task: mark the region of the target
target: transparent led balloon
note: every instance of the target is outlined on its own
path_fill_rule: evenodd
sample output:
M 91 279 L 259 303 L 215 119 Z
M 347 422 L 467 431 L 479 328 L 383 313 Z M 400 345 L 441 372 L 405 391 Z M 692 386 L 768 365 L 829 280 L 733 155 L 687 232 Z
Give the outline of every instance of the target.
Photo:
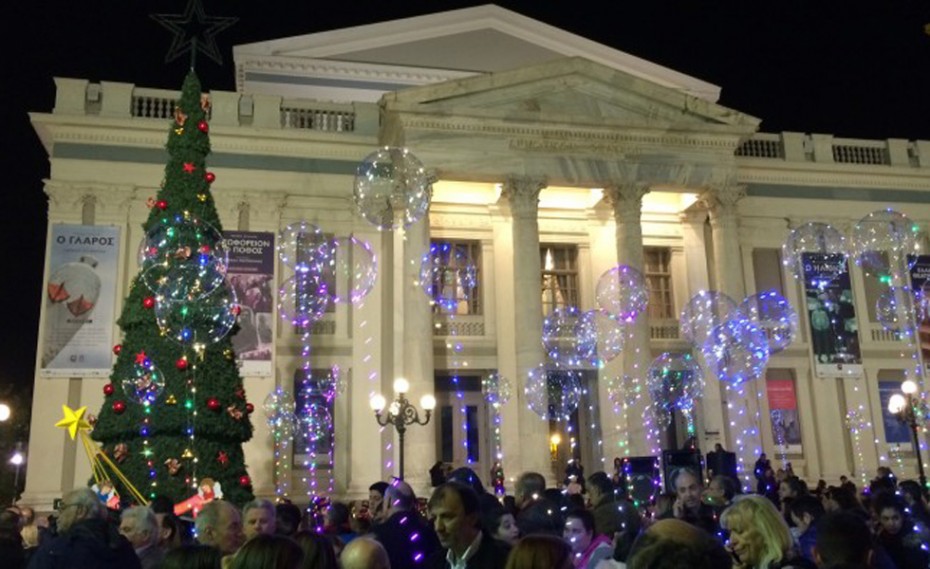
M 280 231 L 276 245 L 277 254 L 283 264 L 294 269 L 295 273 L 321 275 L 326 267 L 331 267 L 334 262 L 335 251 L 333 241 L 326 236 L 319 227 L 305 221 L 299 221 L 289 225 Z
M 642 397 L 643 393 L 643 388 L 642 384 L 630 375 L 625 374 L 618 376 L 612 376 L 607 379 L 606 389 L 608 398 L 615 407 L 629 408 L 633 407 Z
M 645 311 L 648 305 L 648 291 L 645 280 L 640 272 L 634 268 L 626 265 L 619 265 L 607 271 L 600 277 L 596 286 L 596 300 L 601 310 L 614 317 L 624 321 L 631 322 L 641 313 Z
M 263 403 L 263 409 L 266 415 L 269 420 L 273 419 L 282 415 L 293 415 L 295 410 L 295 403 L 292 394 L 287 390 L 279 387 L 269 393 L 266 397 Z
M 493 406 L 504 405 L 508 402 L 511 396 L 512 388 L 510 381 L 500 373 L 492 372 L 482 378 L 482 392 L 486 401 Z
M 882 325 L 884 329 L 895 332 L 912 333 L 917 323 L 917 311 L 914 292 L 908 287 L 902 286 L 886 287 L 880 294 L 876 301 L 876 318 Z
M 133 365 L 131 377 L 123 379 L 122 384 L 123 390 L 127 398 L 136 403 L 147 405 L 154 404 L 165 388 L 165 377 L 151 359 L 140 354 Z
M 316 385 L 307 391 L 312 395 L 314 390 L 328 400 L 331 400 L 337 396 L 345 393 L 348 387 L 348 379 L 338 366 L 334 365 L 327 374 L 314 380 Z
M 386 230 L 409 226 L 421 219 L 429 208 L 431 196 L 431 183 L 428 174 L 419 160 L 407 148 L 384 147 L 369 155 L 358 165 L 354 183 L 354 201 L 355 207 L 360 216 L 379 229 Z
M 279 288 L 278 313 L 281 318 L 296 328 L 306 328 L 321 318 L 325 312 L 330 298 L 327 285 L 321 276 L 310 273 L 296 273 Z
M 590 310 L 581 314 L 575 325 L 573 335 L 575 355 L 580 367 L 600 367 L 599 352 L 599 329 L 601 317 L 605 320 L 611 320 L 599 310 Z
M 902 213 L 889 209 L 885 209 L 872 212 L 861 219 L 853 229 L 852 243 L 857 265 L 861 267 L 867 275 L 899 277 L 903 279 L 903 274 L 915 264 L 921 249 L 921 239 L 919 226 Z
M 846 239 L 836 228 L 829 224 L 817 222 L 807 222 L 791 231 L 782 248 L 782 261 L 796 279 L 803 280 L 804 276 L 803 259 L 805 253 L 810 254 L 841 255 L 844 260 L 848 253 Z M 831 275 L 827 274 L 823 277 L 831 280 L 843 272 L 841 271 Z M 837 263 L 841 268 L 844 263 Z
M 681 337 L 696 346 L 701 346 L 714 328 L 731 319 L 739 316 L 739 309 L 735 301 L 724 293 L 713 291 L 701 291 L 692 297 L 680 314 L 679 327 Z
M 557 367 L 565 369 L 595 367 L 596 351 L 596 328 L 593 321 L 584 322 L 582 313 L 575 307 L 569 307 L 557 306 L 543 320 L 542 341 L 548 357 L 549 361 Z
M 704 387 L 704 379 L 702 370 L 696 359 L 689 353 L 673 353 L 665 352 L 656 358 L 651 364 L 646 373 L 646 388 L 654 403 L 654 407 L 670 412 L 675 410 L 688 411 L 692 409 L 695 401 L 703 395 Z
M 140 245 L 139 256 L 140 271 L 142 280 L 151 291 L 155 292 L 170 279 L 172 271 L 186 269 L 175 273 L 174 277 L 195 278 L 200 281 L 195 285 L 203 294 L 207 294 L 222 285 L 228 265 L 228 252 L 221 233 L 212 225 L 189 214 L 166 215 L 157 220 L 147 232 Z M 190 287 L 195 288 L 193 282 Z
M 660 406 L 653 406 L 649 411 L 655 426 L 661 430 L 665 430 L 671 425 L 673 416 L 671 412 L 665 408 Z
M 740 310 L 744 316 L 761 329 L 767 338 L 770 354 L 780 352 L 789 346 L 797 336 L 799 321 L 797 313 L 786 299 L 775 290 L 769 290 L 747 297 L 740 306 Z
M 622 353 L 629 332 L 625 322 L 598 310 L 586 312 L 586 318 L 593 318 L 596 326 L 596 334 L 597 356 L 600 362 L 610 362 Z
M 315 442 L 327 437 L 332 430 L 333 426 L 332 418 L 326 406 L 319 402 L 313 402 L 308 404 L 305 408 L 300 410 L 298 417 L 298 426 L 303 440 L 309 442 Z
M 702 349 L 702 354 L 710 370 L 721 381 L 736 385 L 762 377 L 769 358 L 768 340 L 762 329 L 747 319 L 733 319 L 717 327 L 706 340 Z
M 336 238 L 332 242 L 332 247 L 334 254 L 328 267 L 323 269 L 325 274 L 331 274 L 336 285 L 329 292 L 333 302 L 339 304 L 354 304 L 366 297 L 373 288 L 377 279 L 377 265 L 376 258 L 369 243 L 352 236 Z
M 206 345 L 216 343 L 227 335 L 234 326 L 240 309 L 234 291 L 229 287 L 222 287 L 210 295 L 193 301 L 171 301 L 160 291 L 156 296 L 155 313 L 156 321 L 162 333 L 183 346 Z M 170 287 L 172 283 L 166 283 L 165 288 Z
M 195 301 L 211 294 L 224 285 L 227 267 L 212 255 L 206 254 L 199 254 L 186 262 L 176 264 L 167 271 L 161 285 L 155 290 L 164 300 L 174 301 Z
M 268 419 L 268 424 L 274 437 L 283 443 L 295 436 L 300 428 L 298 418 L 292 413 L 282 413 Z
M 422 256 L 420 268 L 420 284 L 427 296 L 446 314 L 468 313 L 468 306 L 477 285 L 477 268 L 469 256 L 467 247 L 446 242 L 434 242 L 427 253 Z
M 529 408 L 543 419 L 555 421 L 567 421 L 578 406 L 584 391 L 581 374 L 572 370 L 547 370 L 543 364 L 529 371 L 524 391 Z

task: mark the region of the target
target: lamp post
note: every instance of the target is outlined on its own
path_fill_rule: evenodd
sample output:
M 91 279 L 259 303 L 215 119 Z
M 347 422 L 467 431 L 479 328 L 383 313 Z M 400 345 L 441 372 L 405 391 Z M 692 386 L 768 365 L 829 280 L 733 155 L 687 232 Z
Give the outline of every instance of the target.
M 901 385 L 901 393 L 894 393 L 888 401 L 888 410 L 897 417 L 899 421 L 905 424 L 910 428 L 918 465 L 919 479 L 922 488 L 926 493 L 927 487 L 927 480 L 922 461 L 918 431 L 918 418 L 915 408 L 923 403 L 916 395 L 918 388 L 917 384 L 911 380 L 906 380 Z
M 372 396 L 370 400 L 370 407 L 374 411 L 377 423 L 383 427 L 393 425 L 399 436 L 399 479 L 404 480 L 404 461 L 405 433 L 408 426 L 416 424 L 426 426 L 429 422 L 436 403 L 435 397 L 431 394 L 426 394 L 421 397 L 420 404 L 425 412 L 425 419 L 421 420 L 418 409 L 405 397 L 411 385 L 405 378 L 397 378 L 394 382 L 393 386 L 395 393 L 395 398 L 387 409 L 387 415 L 382 414 L 387 402 L 384 396 L 379 393 Z

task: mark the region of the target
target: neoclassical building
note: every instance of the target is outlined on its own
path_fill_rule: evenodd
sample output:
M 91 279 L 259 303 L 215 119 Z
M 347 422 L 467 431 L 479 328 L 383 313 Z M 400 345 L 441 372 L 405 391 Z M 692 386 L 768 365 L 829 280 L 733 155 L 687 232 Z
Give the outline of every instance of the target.
M 657 354 L 692 349 L 679 335 L 677 314 L 697 291 L 717 289 L 738 300 L 757 291 L 777 289 L 800 313 L 800 334 L 789 348 L 771 357 L 765 376 L 736 395 L 710 375 L 696 414 L 696 438 L 705 452 L 718 443 L 751 461 L 759 444 L 773 458 L 782 453 L 807 480 L 870 476 L 881 461 L 914 477 L 917 463 L 910 443 L 888 443 L 881 383 L 900 381 L 911 364 L 895 334 L 883 330 L 874 307 L 879 284 L 854 266 L 850 270 L 852 304 L 862 365 L 825 367 L 815 357 L 805 288 L 782 265 L 779 250 L 792 228 L 809 221 L 827 221 L 846 234 L 867 213 L 889 207 L 907 214 L 924 230 L 930 229 L 930 142 L 840 139 L 828 134 L 759 132 L 760 120 L 716 103 L 721 88 L 500 8 L 485 6 L 234 47 L 236 92 L 211 91 L 211 169 L 218 177 L 212 189 L 226 230 L 273 232 L 302 219 L 330 234 L 368 240 L 378 258 L 378 282 L 362 304 L 337 306 L 313 327 L 313 368 L 339 366 L 349 383 L 332 407 L 335 441 L 332 470 L 337 495 L 356 497 L 395 471 L 396 434 L 379 428 L 368 403 L 372 392 L 391 396 L 394 378 L 408 378 L 412 402 L 431 392 L 439 402 L 431 424 L 407 431 L 406 475 L 417 487 L 426 488 L 428 468 L 438 461 L 472 465 L 486 479 L 498 452 L 508 480 L 529 469 L 560 479 L 567 459 L 575 455 L 589 472 L 610 467 L 615 457 L 650 455 L 658 443 L 646 441 L 645 398 L 620 415 L 608 396 L 608 379 L 625 373 L 639 378 Z M 120 232 L 115 314 L 138 267 L 135 252 L 148 205 L 162 178 L 166 129 L 178 93 L 124 83 L 56 77 L 56 107 L 32 113 L 33 124 L 50 157 L 48 224 L 114 225 Z M 595 308 L 594 287 L 601 274 L 619 263 L 639 268 L 649 281 L 650 303 L 618 359 L 585 374 L 587 392 L 571 421 L 551 424 L 528 409 L 522 390 L 528 372 L 547 359 L 540 336 L 545 313 L 559 305 Z M 97 409 L 103 401 L 104 376 L 44 378 L 38 361 L 25 501 L 43 506 L 89 477 L 89 466 L 56 422 L 60 403 Z M 355 167 L 370 153 L 384 145 L 408 147 L 435 179 L 428 217 L 402 231 L 379 231 L 352 211 Z M 477 292 L 452 315 L 435 312 L 418 284 L 419 262 L 431 242 L 454 242 L 478 268 Z M 298 333 L 277 319 L 270 376 L 245 376 L 248 398 L 257 405 L 277 386 L 292 389 L 301 360 Z M 244 449 L 257 495 L 272 496 L 282 474 L 298 497 L 303 473 L 299 465 L 283 475 L 261 411 L 254 414 L 255 436 Z M 510 379 L 513 395 L 495 417 L 481 392 L 481 378 L 493 370 Z M 791 410 L 793 435 L 773 432 L 771 410 Z M 767 382 L 789 391 L 792 402 L 771 404 Z M 680 445 L 686 437 L 679 420 L 660 445 Z M 287 267 L 276 265 L 276 285 L 289 276 Z

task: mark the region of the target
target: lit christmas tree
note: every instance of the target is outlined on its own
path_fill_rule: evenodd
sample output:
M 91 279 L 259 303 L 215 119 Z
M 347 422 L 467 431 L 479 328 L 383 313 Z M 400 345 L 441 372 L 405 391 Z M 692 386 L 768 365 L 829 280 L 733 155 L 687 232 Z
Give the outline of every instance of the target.
M 208 499 L 215 495 L 240 505 L 253 498 L 241 445 L 253 436 L 249 415 L 254 408 L 247 401 L 230 339 L 239 309 L 224 278 L 226 261 L 220 223 L 210 188 L 215 176 L 204 168 L 210 149 L 208 117 L 209 103 L 193 70 L 185 79 L 168 136 L 168 159 L 164 180 L 144 226 L 146 240 L 140 250 L 141 270 L 133 280 L 118 323 L 123 331 L 123 343 L 113 349 L 118 355 L 92 435 L 145 498 L 165 495 L 177 504 L 201 492 Z M 123 498 L 132 494 L 115 485 Z

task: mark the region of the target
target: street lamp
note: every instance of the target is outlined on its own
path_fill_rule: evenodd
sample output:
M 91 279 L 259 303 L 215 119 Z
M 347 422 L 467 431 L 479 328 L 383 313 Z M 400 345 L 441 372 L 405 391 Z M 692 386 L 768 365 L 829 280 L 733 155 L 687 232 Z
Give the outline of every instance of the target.
M 9 461 L 11 464 L 15 466 L 14 491 L 14 503 L 18 501 L 20 492 L 19 487 L 20 473 L 22 465 L 25 463 L 25 455 L 22 450 L 22 443 L 17 442 L 16 445 L 16 449 Z
M 4 403 L 0 403 L 0 422 L 5 422 L 10 418 L 11 414 L 11 409 L 8 405 Z
M 901 385 L 901 393 L 896 393 L 891 396 L 888 403 L 888 410 L 901 422 L 909 426 L 912 436 L 917 462 L 921 487 L 926 491 L 927 487 L 927 481 L 922 461 L 918 431 L 918 415 L 915 411 L 915 407 L 921 406 L 922 402 L 916 394 L 918 390 L 917 384 L 911 380 L 906 380 Z
M 409 381 L 403 378 L 396 378 L 393 387 L 397 397 L 389 404 L 386 416 L 382 414 L 387 403 L 385 397 L 379 393 L 372 396 L 370 400 L 370 407 L 374 411 L 377 423 L 383 427 L 393 424 L 399 436 L 399 479 L 404 480 L 404 456 L 405 434 L 408 425 L 416 424 L 425 426 L 429 423 L 432 412 L 436 405 L 435 397 L 431 394 L 426 394 L 421 397 L 420 404 L 425 412 L 425 419 L 421 420 L 418 409 L 405 397 L 410 388 Z

